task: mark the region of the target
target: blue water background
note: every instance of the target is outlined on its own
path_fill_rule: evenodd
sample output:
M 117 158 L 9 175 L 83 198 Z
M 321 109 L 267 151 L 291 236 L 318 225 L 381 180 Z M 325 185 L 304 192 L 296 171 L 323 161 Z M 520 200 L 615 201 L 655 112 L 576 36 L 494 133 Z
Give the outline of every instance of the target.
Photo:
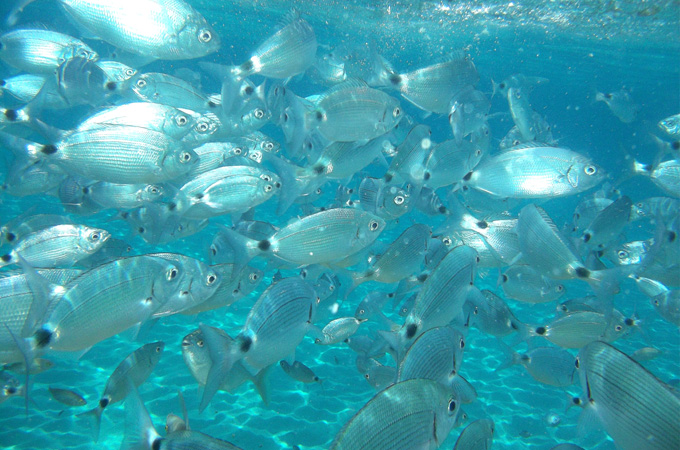
M 413 2 L 289 2 L 279 1 L 229 2 L 191 1 L 192 5 L 205 15 L 223 40 L 221 51 L 202 60 L 226 64 L 242 62 L 264 37 L 272 33 L 285 13 L 295 5 L 315 29 L 319 42 L 328 45 L 361 43 L 374 38 L 385 57 L 402 73 L 425 65 L 466 46 L 482 78 L 477 88 L 491 95 L 491 80 L 500 81 L 514 73 L 545 77 L 550 82 L 536 87 L 530 95 L 533 109 L 546 116 L 560 145 L 588 154 L 616 180 L 628 170 L 625 154 L 650 163 L 657 150 L 650 136 L 659 120 L 680 111 L 680 6 L 678 2 L 471 2 L 467 3 Z M 27 419 L 23 414 L 23 400 L 17 397 L 0 405 L 0 447 L 12 449 L 117 449 L 124 433 L 123 404 L 112 405 L 104 414 L 100 444 L 93 444 L 86 421 L 75 418 L 76 409 L 66 410 L 49 396 L 47 385 L 78 390 L 93 408 L 111 372 L 125 356 L 144 343 L 160 339 L 166 342 L 166 351 L 151 378 L 139 389 L 159 433 L 169 412 L 180 414 L 176 391 L 184 391 L 192 428 L 230 441 L 246 449 L 326 448 L 343 424 L 376 393 L 355 369 L 355 354 L 344 345 L 319 347 L 306 338 L 296 352 L 297 359 L 310 366 L 325 383 L 305 386 L 288 378 L 277 366 L 272 373 L 272 402 L 267 409 L 249 383 L 233 395 L 220 391 L 206 411 L 198 415 L 199 391 L 181 357 L 181 339 L 202 321 L 236 335 L 256 297 L 271 282 L 271 271 L 258 290 L 230 307 L 195 317 L 177 316 L 165 318 L 133 343 L 123 334 L 100 343 L 80 359 L 67 355 L 47 356 L 58 364 L 51 370 L 35 376 L 31 393 L 34 403 Z M 471 329 L 461 372 L 476 388 L 479 396 L 475 403 L 463 407 L 470 421 L 489 416 L 496 422 L 495 448 L 520 449 L 546 449 L 561 442 L 578 442 L 586 448 L 606 450 L 615 448 L 604 432 L 596 432 L 581 441 L 576 436 L 579 408 L 564 411 L 569 394 L 581 394 L 578 383 L 566 390 L 538 384 L 519 366 L 497 373 L 493 371 L 504 358 L 496 339 Z M 625 281 L 615 304 L 627 317 L 634 312 L 642 319 L 645 336 L 635 333 L 614 345 L 628 353 L 650 344 L 664 351 L 661 357 L 644 365 L 665 382 L 680 377 L 680 340 L 677 328 L 660 319 L 632 282 Z M 130 236 L 128 227 L 107 212 L 74 220 L 103 227 L 134 245 L 135 252 L 172 251 L 206 259 L 206 247 L 217 228 L 214 224 L 192 238 L 154 247 Z M 56 3 L 44 0 L 28 6 L 20 23 L 38 24 L 79 36 Z M 602 102 L 594 103 L 595 92 L 614 92 L 626 86 L 641 109 L 636 123 L 622 124 Z M 40 211 L 60 212 L 59 200 L 44 195 L 17 199 L 0 194 L 0 223 L 39 205 Z M 519 320 L 540 325 L 553 317 L 555 304 L 531 305 L 508 301 Z M 585 195 L 540 202 L 560 227 L 569 222 L 576 203 Z M 446 117 L 426 117 L 405 101 L 401 105 L 419 121 L 431 125 L 435 142 L 452 137 Z M 662 193 L 646 178 L 634 177 L 619 187 L 635 201 Z M 67 129 L 89 112 L 85 107 L 44 117 L 49 122 Z M 351 315 L 364 293 L 381 286 L 367 282 L 342 303 L 339 315 Z M 143 67 L 143 71 L 171 72 L 183 67 L 198 71 L 197 61 L 159 62 Z M 509 114 L 495 116 L 490 123 L 495 146 L 513 124 Z M 326 89 L 304 79 L 291 82 L 292 91 L 305 96 Z M 652 236 L 653 230 L 644 223 L 626 229 L 630 240 Z M 481 271 L 477 286 L 495 288 L 497 270 Z M 284 224 L 291 216 L 276 219 L 271 204 L 264 204 L 257 216 Z M 587 287 L 577 282 L 567 282 L 568 298 L 587 294 Z M 508 112 L 507 102 L 500 95 L 492 99 L 491 113 Z M 204 92 L 219 92 L 219 83 L 205 74 L 201 79 Z M 405 222 L 381 236 L 381 241 L 389 242 L 409 224 Z M 413 212 L 413 219 L 435 226 L 443 221 Z M 451 449 L 462 427 L 453 430 L 441 448 Z M 281 131 L 269 124 L 262 130 L 283 142 Z M 558 426 L 549 426 L 545 419 L 555 413 L 562 419 Z M 92 46 L 106 56 L 107 44 L 92 41 Z M 13 73 L 4 64 L 0 69 L 3 78 Z

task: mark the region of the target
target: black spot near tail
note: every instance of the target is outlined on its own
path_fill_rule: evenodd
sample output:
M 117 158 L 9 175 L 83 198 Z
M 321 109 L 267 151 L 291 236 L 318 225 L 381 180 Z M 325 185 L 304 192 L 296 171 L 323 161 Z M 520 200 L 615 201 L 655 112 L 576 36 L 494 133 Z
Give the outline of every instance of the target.
M 17 114 L 16 110 L 12 109 L 7 109 L 4 114 L 6 118 L 10 121 L 15 121 L 17 118 Z
M 12 258 L 11 254 L 5 254 L 0 257 L 0 261 L 1 260 L 6 263 L 10 262 L 12 259 Z
M 545 327 L 537 327 L 535 331 L 537 335 L 543 336 L 546 332 L 547 331 Z
M 575 272 L 578 277 L 581 278 L 589 278 L 590 276 L 590 270 L 584 267 L 578 267 Z
M 592 237 L 590 233 L 584 233 L 583 237 L 583 241 L 586 243 L 590 241 L 591 237 Z
M 99 405 L 102 409 L 107 407 L 110 401 L 108 398 L 103 398 L 99 400 Z
M 438 208 L 439 213 L 444 214 L 448 213 L 447 212 L 447 208 L 443 205 Z
M 160 450 L 161 448 L 162 442 L 164 439 L 165 438 L 157 437 L 153 442 L 151 446 L 151 450 Z
M 671 143 L 671 148 L 674 150 L 680 150 L 680 141 L 675 141 Z
M 468 172 L 463 178 L 464 181 L 469 181 L 472 175 L 472 172 Z
M 111 81 L 110 81 L 105 84 L 105 88 L 110 91 L 114 91 L 117 89 L 117 85 L 115 82 Z
M 251 347 L 252 343 L 252 339 L 248 337 L 246 337 L 242 339 L 240 347 L 241 352 L 244 353 L 248 352 Z
M 6 234 L 6 240 L 10 242 L 14 241 L 16 239 L 16 235 L 13 233 L 10 232 Z
M 271 246 L 271 245 L 270 241 L 265 239 L 265 240 L 260 241 L 258 244 L 258 248 L 263 251 L 267 251 Z
M 417 331 L 418 327 L 416 324 L 411 324 L 407 326 L 406 333 L 406 337 L 409 339 L 413 338 L 415 335 Z
M 51 155 L 57 152 L 57 150 L 56 146 L 50 144 L 42 147 L 41 152 L 42 153 L 47 155 Z
M 476 225 L 480 228 L 483 229 L 489 228 L 488 227 L 488 223 L 486 221 L 482 220 L 480 221 L 478 221 Z
M 402 80 L 401 76 L 397 74 L 391 74 L 389 78 L 390 83 L 394 85 L 398 85 Z
M 37 348 L 43 348 L 47 346 L 50 342 L 52 337 L 52 332 L 43 328 L 37 330 L 34 336 L 36 341 Z
M 386 182 L 390 182 L 392 180 L 393 176 L 391 174 L 387 173 L 386 173 L 384 177 L 384 178 Z
M 254 66 L 253 65 L 252 61 L 248 60 L 249 61 L 244 62 L 240 67 L 242 71 L 248 72 L 252 70 Z

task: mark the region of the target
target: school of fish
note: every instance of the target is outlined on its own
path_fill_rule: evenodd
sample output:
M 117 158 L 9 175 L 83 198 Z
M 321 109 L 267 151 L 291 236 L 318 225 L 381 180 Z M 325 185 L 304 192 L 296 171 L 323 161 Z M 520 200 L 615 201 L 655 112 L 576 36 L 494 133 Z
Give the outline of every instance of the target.
M 607 174 L 587 148 L 573 149 L 553 138 L 548 116 L 531 108 L 532 90 L 549 82 L 544 78 L 512 73 L 492 90 L 505 99 L 513 126 L 499 142 L 491 137 L 489 96 L 477 88 L 481 78 L 470 54 L 452 47 L 422 67 L 401 67 L 384 57 L 374 42 L 356 42 L 356 48 L 330 48 L 317 41 L 315 21 L 292 10 L 239 65 L 210 58 L 226 45 L 199 11 L 183 0 L 56 0 L 83 37 L 22 25 L 23 0 L 6 20 L 13 26 L 0 36 L 0 59 L 5 77 L 0 83 L 0 152 L 8 163 L 0 196 L 55 198 L 62 212 L 28 210 L 15 217 L 0 214 L 0 402 L 23 396 L 27 415 L 31 415 L 30 391 L 45 389 L 68 409 L 86 405 L 76 386 L 30 384 L 32 375 L 50 369 L 52 352 L 83 353 L 123 331 L 131 338 L 153 335 L 152 324 L 169 315 L 199 316 L 178 349 L 159 341 L 140 345 L 131 355 L 121 354 L 94 408 L 77 416 L 90 420 L 94 442 L 99 439 L 103 410 L 124 402 L 123 449 L 238 449 L 226 436 L 211 436 L 190 428 L 187 416 L 169 415 L 165 435 L 159 434 L 137 390 L 169 351 L 181 355 L 201 391 L 199 413 L 215 398 L 250 381 L 266 405 L 275 394 L 268 378 L 279 368 L 299 383 L 323 383 L 295 350 L 306 338 L 321 346 L 338 346 L 356 359 L 358 382 L 367 381 L 376 391 L 341 429 L 328 429 L 329 449 L 437 449 L 453 433 L 459 435 L 455 450 L 491 449 L 497 417 L 476 417 L 466 425 L 465 405 L 479 400 L 474 384 L 460 375 L 470 326 L 497 339 L 507 354 L 498 372 L 520 365 L 536 382 L 562 389 L 580 383 L 582 395 L 572 401 L 583 408 L 581 421 L 605 431 L 620 449 L 680 449 L 680 398 L 678 392 L 642 367 L 659 353 L 653 346 L 627 356 L 616 348 L 616 341 L 644 331 L 621 290 L 624 283 L 636 286 L 660 319 L 680 328 L 680 118 L 658 117 L 657 156 L 647 163 L 631 159 L 623 181 Z M 639 108 L 625 87 L 619 92 L 596 95 L 623 124 L 636 121 Z M 556 317 L 523 324 L 512 312 L 515 302 L 556 304 Z M 196 78 L 146 70 L 146 64 L 198 59 Z M 645 199 L 619 189 L 619 184 L 635 176 L 648 177 L 660 194 Z M 549 199 L 578 196 L 572 221 L 549 215 Z M 246 320 L 235 324 L 227 307 L 253 296 Z M 207 242 L 200 255 L 168 251 L 177 242 Z M 76 126 L 61 130 L 52 118 L 55 111 L 79 116 Z M 447 120 L 447 134 L 434 132 L 424 119 L 431 115 Z M 581 283 L 588 297 L 568 297 L 568 283 Z M 203 77 L 221 88 L 206 92 L 197 81 Z M 205 315 L 220 308 L 221 327 Z M 553 448 L 581 448 L 567 442 Z M 116 48 L 108 58 L 102 50 Z

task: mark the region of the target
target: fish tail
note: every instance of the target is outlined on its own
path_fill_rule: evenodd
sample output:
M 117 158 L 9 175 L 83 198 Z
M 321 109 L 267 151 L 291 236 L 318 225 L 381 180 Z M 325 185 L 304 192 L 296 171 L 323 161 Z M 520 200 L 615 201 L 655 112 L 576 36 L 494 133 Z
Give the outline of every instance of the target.
M 25 377 L 24 392 L 23 392 L 25 399 L 25 412 L 27 418 L 28 416 L 28 409 L 30 385 L 29 386 L 31 367 L 35 358 L 34 348 L 31 346 L 30 339 L 22 339 L 14 334 L 4 322 L 3 324 L 12 338 L 15 344 L 20 351 L 24 360 L 25 368 Z
M 315 178 L 307 175 L 303 169 L 280 158 L 274 157 L 268 157 L 267 160 L 272 166 L 281 179 L 282 188 L 279 193 L 279 202 L 277 208 L 277 214 L 281 215 L 289 208 L 300 195 L 310 191 L 310 186 L 317 184 L 313 182 Z
M 203 334 L 205 342 L 208 348 L 212 362 L 208 375 L 202 398 L 199 407 L 199 413 L 205 409 L 228 375 L 235 362 L 242 358 L 242 352 L 235 346 L 233 346 L 231 338 L 226 337 L 218 332 L 213 328 L 202 323 L 199 325 Z
M 269 248 L 263 243 L 268 241 L 263 241 L 259 242 L 242 235 L 230 228 L 226 227 L 222 227 L 223 235 L 227 243 L 234 251 L 234 268 L 232 274 L 233 277 L 239 274 L 252 258 Z
M 123 441 L 120 448 L 122 450 L 148 450 L 160 448 L 160 435 L 156 432 L 148 412 L 145 407 L 134 385 L 130 382 L 131 386 L 130 391 L 125 401 L 125 432 Z
M 259 371 L 256 375 L 251 378 L 252 383 L 253 383 L 265 406 L 268 406 L 270 401 L 270 390 L 269 375 L 273 366 L 271 365 Z
M 77 415 L 77 417 L 83 418 L 87 420 L 91 423 L 93 434 L 94 442 L 98 442 L 99 437 L 100 433 L 101 421 L 101 417 L 104 409 L 98 403 L 97 407 L 83 413 Z
M 373 40 L 369 44 L 370 55 L 371 73 L 367 81 L 367 85 L 379 87 L 384 86 L 397 86 L 401 80 L 401 78 L 393 68 L 390 62 L 379 53 L 377 45 Z
M 34 161 L 42 159 L 56 152 L 57 150 L 55 146 L 50 144 L 46 145 L 41 144 L 20 138 L 5 132 L 0 132 L 0 145 L 10 150 L 17 159 L 26 160 L 30 163 Z
M 309 111 L 314 107 L 310 104 L 306 104 L 304 99 L 294 96 L 289 99 L 289 103 L 283 111 L 281 127 L 284 133 L 285 137 L 290 153 L 290 157 L 294 158 L 305 155 L 304 144 L 311 132 L 319 123 L 312 117 L 314 113 Z

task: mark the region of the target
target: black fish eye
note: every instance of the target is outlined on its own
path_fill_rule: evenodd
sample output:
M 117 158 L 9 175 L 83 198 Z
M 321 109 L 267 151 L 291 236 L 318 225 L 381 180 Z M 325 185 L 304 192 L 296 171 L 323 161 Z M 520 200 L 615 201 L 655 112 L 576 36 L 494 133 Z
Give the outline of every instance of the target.
M 624 328 L 620 325 L 616 325 L 618 326 L 615 326 L 615 330 L 618 331 L 620 331 Z
M 363 315 L 365 312 L 364 308 L 363 310 L 362 308 L 360 311 L 359 309 L 359 314 Z
M 144 88 L 146 85 L 147 84 L 145 80 L 141 79 L 139 79 L 136 83 L 137 87 L 142 88 Z
M 94 232 L 96 233 L 93 233 L 91 237 L 92 237 L 92 240 L 96 241 L 100 239 L 100 234 L 98 232 Z
M 462 337 L 460 340 L 460 344 L 459 344 L 461 349 L 464 349 L 465 347 L 465 341 Z
M 249 275 L 250 282 L 251 281 L 257 281 L 258 277 L 259 278 L 257 274 L 253 273 Z
M 163 349 L 159 346 L 158 345 L 155 349 L 156 353 L 160 353 L 162 350 Z
M 234 154 L 236 155 L 240 155 L 242 153 L 242 149 L 237 147 L 237 148 L 234 149 Z
M 456 409 L 456 401 L 452 399 L 450 399 L 448 404 L 448 408 L 449 412 L 454 412 Z
M 399 107 L 395 107 L 393 111 L 393 117 L 395 117 L 395 118 L 401 115 L 401 111 Z
M 564 286 L 560 284 L 561 285 L 557 285 L 556 288 L 557 291 L 560 292 L 564 290 Z
M 188 121 L 189 120 L 185 117 L 187 116 L 178 116 L 176 121 L 179 126 L 181 126 L 185 125 Z
M 207 282 L 209 285 L 214 283 L 216 280 L 216 276 L 212 274 L 209 274 L 207 278 Z
M 589 165 L 585 167 L 584 170 L 587 175 L 594 175 L 597 171 L 596 167 L 592 165 Z
M 379 224 L 377 221 L 373 220 L 372 219 L 369 223 L 369 229 L 372 231 L 374 231 L 378 229 L 379 228 Z
M 170 280 L 174 279 L 177 275 L 178 273 L 177 269 L 173 268 L 168 272 L 167 279 Z
M 270 151 L 274 148 L 274 144 L 270 142 L 266 142 L 264 145 L 265 150 L 269 150 Z
M 255 118 L 259 119 L 263 118 L 265 114 L 263 110 L 258 108 L 258 109 L 255 110 L 254 114 Z
M 190 153 L 188 152 L 182 152 L 180 155 L 180 161 L 183 162 L 189 162 L 192 158 Z
M 198 123 L 196 129 L 200 132 L 205 132 L 209 130 L 209 128 L 208 124 L 204 123 Z
M 272 187 L 271 185 L 267 185 L 264 187 L 264 191 L 267 192 L 271 192 L 273 188 Z
M 393 201 L 396 205 L 400 205 L 404 203 L 405 199 L 403 196 L 396 196 Z
M 204 342 L 203 340 L 199 340 L 196 342 L 197 346 L 202 348 L 204 346 Z
M 576 369 L 579 369 L 580 367 L 580 358 L 577 357 L 575 360 L 575 365 Z
M 617 256 L 621 259 L 623 259 L 627 257 L 627 252 L 623 250 L 620 250 L 617 254 Z
M 451 245 L 452 242 L 450 238 L 446 237 L 447 238 L 442 239 L 443 244 L 447 246 Z

